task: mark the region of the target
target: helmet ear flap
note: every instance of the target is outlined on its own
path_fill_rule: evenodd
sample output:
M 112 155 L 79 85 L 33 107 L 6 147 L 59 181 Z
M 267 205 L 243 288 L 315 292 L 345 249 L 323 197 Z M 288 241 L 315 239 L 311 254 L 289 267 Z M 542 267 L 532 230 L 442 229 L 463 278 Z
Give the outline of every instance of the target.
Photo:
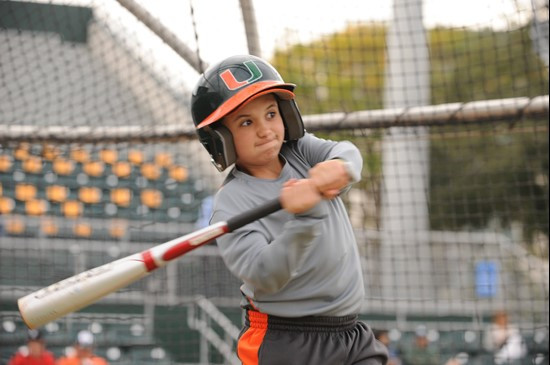
M 236 153 L 232 135 L 228 128 L 227 128 L 220 123 L 218 123 L 214 128 L 209 126 L 205 127 L 200 130 L 200 141 L 207 150 L 211 156 L 211 161 L 220 172 L 226 169 L 227 167 L 236 162 Z
M 288 141 L 296 140 L 304 136 L 304 126 L 302 118 L 296 103 L 294 99 L 289 100 L 285 100 L 277 97 L 280 111 L 283 121 L 285 125 L 285 140 Z

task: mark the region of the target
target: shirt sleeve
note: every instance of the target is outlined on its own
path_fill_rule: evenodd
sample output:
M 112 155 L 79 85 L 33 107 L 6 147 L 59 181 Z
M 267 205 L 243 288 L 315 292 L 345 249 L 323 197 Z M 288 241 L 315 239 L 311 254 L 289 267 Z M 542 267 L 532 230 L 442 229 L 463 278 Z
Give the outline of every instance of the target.
M 315 238 L 322 233 L 321 225 L 328 212 L 324 202 L 321 202 L 307 212 L 295 215 L 292 219 L 287 219 L 292 215 L 282 210 L 265 219 L 282 219 L 286 221 L 278 237 L 270 237 L 262 221 L 257 221 L 218 238 L 217 243 L 224 261 L 231 273 L 253 288 L 255 293 L 273 293 L 277 291 L 290 281 L 293 275 L 300 266 L 302 259 L 313 249 Z M 225 221 L 233 216 L 223 206 L 231 206 L 231 200 L 235 199 L 234 195 L 226 194 L 215 204 L 221 208 L 214 210 L 212 222 Z
M 344 161 L 352 182 L 353 183 L 360 181 L 363 162 L 361 153 L 357 147 L 352 143 L 348 141 L 335 141 L 322 139 L 317 137 L 307 132 L 305 136 L 298 140 L 297 147 L 300 153 L 312 167 L 318 163 L 332 159 L 340 159 Z

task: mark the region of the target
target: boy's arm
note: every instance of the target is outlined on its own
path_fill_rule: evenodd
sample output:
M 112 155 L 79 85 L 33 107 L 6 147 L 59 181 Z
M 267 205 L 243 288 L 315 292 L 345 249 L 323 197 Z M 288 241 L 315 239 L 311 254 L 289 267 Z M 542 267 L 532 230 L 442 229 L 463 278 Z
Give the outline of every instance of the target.
M 291 180 L 285 183 L 281 191 L 280 199 L 282 207 L 289 213 L 294 214 L 293 218 L 286 222 L 281 232 L 270 241 L 271 237 L 260 222 L 254 222 L 242 228 L 218 238 L 217 242 L 226 265 L 233 274 L 260 292 L 272 293 L 282 288 L 288 282 L 299 267 L 302 259 L 312 247 L 312 242 L 320 234 L 323 222 L 327 212 L 327 208 L 321 201 L 321 194 L 308 178 L 299 180 Z M 222 212 L 216 211 L 213 218 L 214 221 L 224 220 Z

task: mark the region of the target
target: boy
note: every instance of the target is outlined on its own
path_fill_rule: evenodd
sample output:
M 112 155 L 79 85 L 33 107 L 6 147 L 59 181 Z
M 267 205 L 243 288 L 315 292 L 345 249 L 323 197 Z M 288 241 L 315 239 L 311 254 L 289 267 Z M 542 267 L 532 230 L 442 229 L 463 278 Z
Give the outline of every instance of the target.
M 245 325 L 238 340 L 237 353 L 244 365 L 305 365 L 371 365 L 385 364 L 387 360 L 386 348 L 375 339 L 371 330 L 357 319 L 364 293 L 360 260 L 353 231 L 339 193 L 351 183 L 359 180 L 363 160 L 356 147 L 348 142 L 336 142 L 319 139 L 304 131 L 302 120 L 294 99 L 294 85 L 285 83 L 275 69 L 263 59 L 247 55 L 230 57 L 211 67 L 202 75 L 193 93 L 191 103 L 193 118 L 201 142 L 210 154 L 215 165 L 221 171 L 235 163 L 215 198 L 211 223 L 225 220 L 279 196 L 283 210 L 225 235 L 217 241 L 223 259 L 229 270 L 242 280 L 243 307 L 245 311 Z

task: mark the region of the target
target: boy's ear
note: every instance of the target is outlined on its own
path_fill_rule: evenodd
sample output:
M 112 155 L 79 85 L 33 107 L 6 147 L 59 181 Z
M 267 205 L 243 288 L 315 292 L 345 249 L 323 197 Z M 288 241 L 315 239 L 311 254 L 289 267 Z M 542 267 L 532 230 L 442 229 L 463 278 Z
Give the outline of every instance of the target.
M 304 126 L 303 121 L 295 100 L 283 100 L 279 98 L 279 108 L 285 127 L 285 141 L 289 141 L 296 140 L 304 136 Z
M 214 165 L 220 172 L 224 170 L 229 166 L 236 162 L 236 153 L 232 135 L 228 128 L 217 122 L 216 128 L 212 128 L 209 126 L 203 128 L 205 133 L 201 139 L 201 143 L 205 146 L 210 153 Z

